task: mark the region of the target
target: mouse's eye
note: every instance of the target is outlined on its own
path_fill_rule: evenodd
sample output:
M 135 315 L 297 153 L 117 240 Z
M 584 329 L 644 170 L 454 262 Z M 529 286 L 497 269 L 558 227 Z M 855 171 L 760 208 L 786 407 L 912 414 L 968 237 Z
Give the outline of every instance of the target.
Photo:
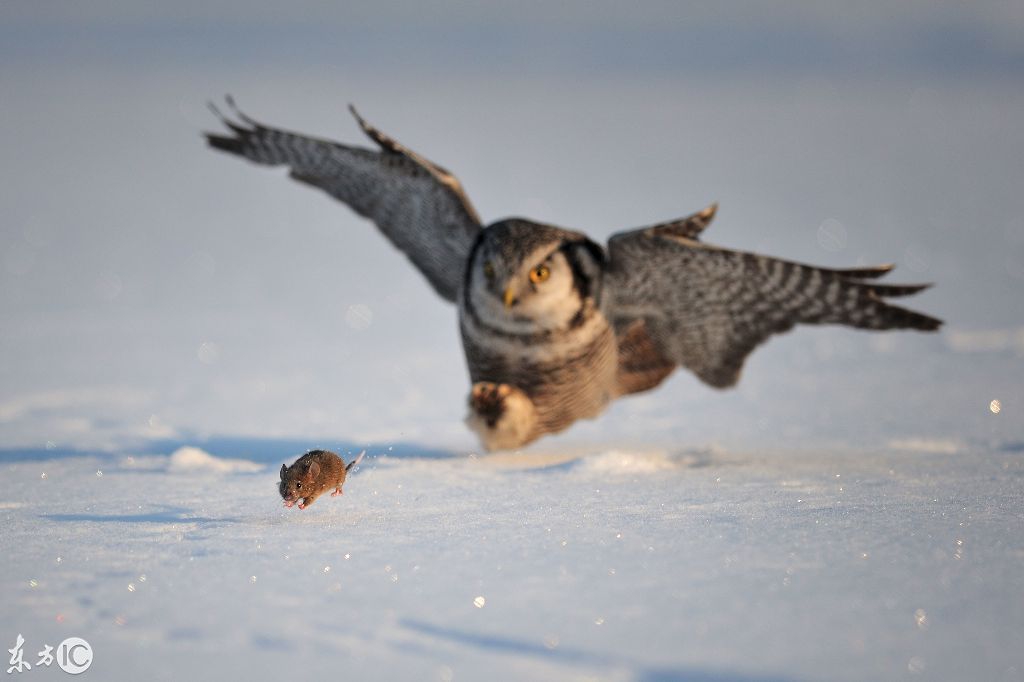
M 296 485 L 296 489 L 301 489 L 301 483 L 297 483 Z

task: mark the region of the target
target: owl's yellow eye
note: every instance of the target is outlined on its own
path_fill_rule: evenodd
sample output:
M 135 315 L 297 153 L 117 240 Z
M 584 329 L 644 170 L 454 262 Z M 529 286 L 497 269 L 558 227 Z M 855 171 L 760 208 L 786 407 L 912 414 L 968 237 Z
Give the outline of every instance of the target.
M 486 261 L 483 266 L 483 271 L 485 276 L 488 281 L 493 281 L 495 277 L 495 269 L 490 261 Z
M 549 278 L 550 274 L 550 269 L 545 265 L 539 265 L 531 270 L 529 275 L 530 281 L 536 284 L 543 282 Z

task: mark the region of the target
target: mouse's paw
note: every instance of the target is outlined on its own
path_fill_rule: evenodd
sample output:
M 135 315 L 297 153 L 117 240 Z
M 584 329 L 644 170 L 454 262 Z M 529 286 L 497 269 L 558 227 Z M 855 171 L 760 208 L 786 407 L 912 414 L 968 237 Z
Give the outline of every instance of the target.
M 299 505 L 298 505 L 300 509 L 305 509 L 312 505 L 322 492 L 323 491 L 316 491 L 306 496 L 301 501 Z
M 332 497 L 343 495 L 343 490 L 339 487 L 338 486 L 331 494 Z

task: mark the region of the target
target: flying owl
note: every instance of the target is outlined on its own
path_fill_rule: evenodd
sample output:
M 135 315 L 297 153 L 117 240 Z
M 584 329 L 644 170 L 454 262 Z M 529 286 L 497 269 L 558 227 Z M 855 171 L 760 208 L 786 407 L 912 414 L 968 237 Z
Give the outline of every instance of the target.
M 872 330 L 901 329 L 938 330 L 941 320 L 887 303 L 886 299 L 918 293 L 929 285 L 887 285 L 874 282 L 893 268 L 889 265 L 834 270 L 716 247 L 700 240 L 701 234 L 715 216 L 716 204 L 687 217 L 614 234 L 605 248 L 579 232 L 520 218 L 509 218 L 484 226 L 455 176 L 369 124 L 350 106 L 351 113 L 377 149 L 351 146 L 263 125 L 239 111 L 229 96 L 234 121 L 210 106 L 232 134 L 205 134 L 210 146 L 265 165 L 287 165 L 293 179 L 319 188 L 370 220 L 418 268 L 441 297 L 458 305 L 461 335 L 472 384 L 467 422 L 488 449 L 518 448 L 546 434 L 560 432 L 578 419 L 597 417 L 614 398 L 655 388 L 680 365 L 716 389 L 735 385 L 747 355 L 771 336 L 791 329 L 796 324 L 837 324 Z

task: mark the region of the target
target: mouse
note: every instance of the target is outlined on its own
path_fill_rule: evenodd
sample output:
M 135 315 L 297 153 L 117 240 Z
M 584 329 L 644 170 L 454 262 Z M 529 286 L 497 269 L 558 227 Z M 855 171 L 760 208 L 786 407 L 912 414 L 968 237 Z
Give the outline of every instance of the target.
M 365 450 L 346 466 L 338 454 L 325 450 L 311 450 L 299 458 L 290 467 L 282 463 L 280 475 L 279 491 L 284 501 L 284 506 L 289 508 L 298 502 L 299 509 L 305 509 L 322 494 L 333 487 L 332 497 L 344 494 L 342 488 L 348 472 L 362 460 Z

